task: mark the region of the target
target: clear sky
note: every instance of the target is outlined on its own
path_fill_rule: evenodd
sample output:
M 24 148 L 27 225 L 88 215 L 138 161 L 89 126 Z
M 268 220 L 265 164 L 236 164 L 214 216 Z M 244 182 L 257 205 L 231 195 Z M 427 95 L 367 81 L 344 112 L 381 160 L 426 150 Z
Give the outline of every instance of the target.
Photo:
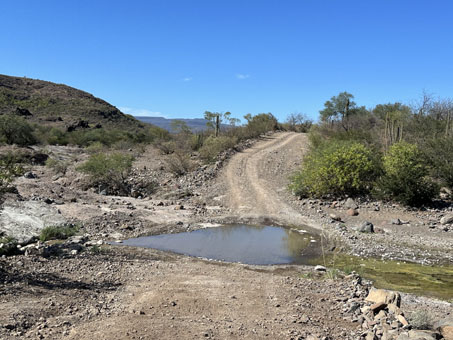
M 441 97 L 453 97 L 453 1 L 381 0 L 377 1 L 301 0 L 297 1 L 273 0 L 217 0 L 155 1 L 15 0 L 0 2 L 0 73 L 41 79 L 70 85 L 89 92 L 132 114 L 162 115 L 169 118 L 182 117 L 201 117 L 204 111 L 231 111 L 237 118 L 249 113 L 271 112 L 283 121 L 290 112 L 303 112 L 315 119 L 326 100 L 342 91 L 353 93 L 357 104 L 369 107 L 382 103 L 398 101 L 409 103 L 419 97 L 423 90 Z

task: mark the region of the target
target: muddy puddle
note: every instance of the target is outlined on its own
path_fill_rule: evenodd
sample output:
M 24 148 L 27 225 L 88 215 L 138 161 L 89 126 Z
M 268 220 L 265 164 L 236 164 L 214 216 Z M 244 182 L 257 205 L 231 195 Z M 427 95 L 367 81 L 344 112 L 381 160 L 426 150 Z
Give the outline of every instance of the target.
M 150 248 L 203 258 L 231 262 L 235 262 L 254 265 L 300 264 L 308 264 L 312 258 L 320 257 L 320 237 L 303 230 L 297 230 L 273 226 L 227 225 L 222 225 L 217 227 L 201 229 L 189 232 L 134 238 L 123 241 L 121 245 Z

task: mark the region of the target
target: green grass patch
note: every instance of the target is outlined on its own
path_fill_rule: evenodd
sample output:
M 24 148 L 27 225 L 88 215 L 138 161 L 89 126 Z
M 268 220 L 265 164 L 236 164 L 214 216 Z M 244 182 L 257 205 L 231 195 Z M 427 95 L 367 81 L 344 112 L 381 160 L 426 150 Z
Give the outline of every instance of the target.
M 51 240 L 63 240 L 75 235 L 78 231 L 78 227 L 76 226 L 49 226 L 42 229 L 39 239 L 43 242 Z
M 410 263 L 399 261 L 394 261 L 380 260 L 372 258 L 362 258 L 353 256 L 338 254 L 326 256 L 326 265 L 346 272 L 350 272 L 354 271 L 363 277 L 372 280 L 377 288 L 381 288 L 400 291 L 410 293 L 417 295 L 429 296 L 446 300 L 453 301 L 453 266 L 427 266 L 414 263 Z M 320 262 L 317 258 L 313 263 Z

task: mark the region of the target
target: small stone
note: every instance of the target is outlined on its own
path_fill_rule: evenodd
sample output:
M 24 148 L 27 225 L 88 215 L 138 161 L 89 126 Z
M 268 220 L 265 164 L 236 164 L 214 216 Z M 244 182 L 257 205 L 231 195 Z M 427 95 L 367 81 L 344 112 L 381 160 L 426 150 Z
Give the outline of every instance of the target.
M 391 220 L 391 224 L 396 225 L 401 225 L 403 224 L 399 218 L 395 218 L 397 219 L 393 219 Z
M 357 209 L 358 207 L 357 203 L 351 198 L 348 198 L 345 203 L 345 205 L 344 203 L 345 208 L 350 209 Z
M 408 326 L 409 324 L 405 317 L 402 315 L 397 315 L 397 320 L 404 326 Z
M 316 265 L 314 269 L 315 271 L 326 272 L 327 268 L 326 270 L 326 267 L 320 265 Z
M 364 222 L 358 229 L 359 232 L 366 233 L 374 233 L 374 225 L 370 222 Z
M 453 214 L 449 214 L 445 215 L 445 216 L 441 218 L 440 222 L 442 225 L 447 224 L 451 224 L 453 221 Z
M 329 216 L 333 221 L 337 221 L 341 222 L 342 218 L 341 220 L 341 217 L 335 214 L 330 214 Z
M 355 216 L 359 215 L 359 212 L 355 209 L 351 209 L 353 208 L 349 209 L 348 209 L 346 213 L 349 216 Z

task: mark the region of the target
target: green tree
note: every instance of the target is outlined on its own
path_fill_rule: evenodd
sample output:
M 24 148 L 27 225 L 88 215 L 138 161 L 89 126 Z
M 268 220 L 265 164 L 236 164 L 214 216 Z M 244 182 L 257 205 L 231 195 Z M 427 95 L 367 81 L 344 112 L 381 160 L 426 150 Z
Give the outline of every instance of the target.
M 320 111 L 321 121 L 332 124 L 335 122 L 339 122 L 343 129 L 347 131 L 351 128 L 350 124 L 350 120 L 353 115 L 356 115 L 366 113 L 367 111 L 365 107 L 358 107 L 354 101 L 353 102 L 354 96 L 347 92 L 341 92 L 338 96 L 333 96 L 330 100 L 326 101 L 324 105 L 324 109 Z

